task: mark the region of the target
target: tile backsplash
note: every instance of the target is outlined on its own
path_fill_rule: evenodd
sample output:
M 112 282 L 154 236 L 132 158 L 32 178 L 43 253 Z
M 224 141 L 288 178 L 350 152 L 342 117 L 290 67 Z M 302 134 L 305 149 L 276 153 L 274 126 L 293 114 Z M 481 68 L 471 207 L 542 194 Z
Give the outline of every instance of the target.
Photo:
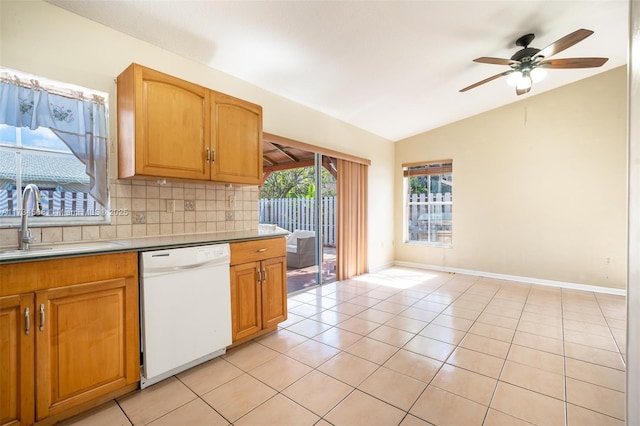
M 138 237 L 258 229 L 258 206 L 259 190 L 256 185 L 241 186 L 233 184 L 172 182 L 167 180 L 165 185 L 153 180 L 123 180 L 113 179 L 110 186 L 111 200 L 111 225 L 93 225 L 32 228 L 32 233 L 38 242 L 50 243 L 89 240 L 105 240 Z M 11 246 L 17 244 L 16 229 L 0 229 L 2 246 L 9 242 Z

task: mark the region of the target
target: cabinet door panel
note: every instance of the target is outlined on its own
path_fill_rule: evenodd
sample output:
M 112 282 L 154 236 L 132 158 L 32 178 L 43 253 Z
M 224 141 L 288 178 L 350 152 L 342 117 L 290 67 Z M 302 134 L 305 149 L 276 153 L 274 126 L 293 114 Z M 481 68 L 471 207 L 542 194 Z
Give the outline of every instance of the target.
M 287 319 L 287 298 L 286 275 L 286 257 L 280 257 L 262 261 L 262 266 L 264 273 L 265 280 L 262 285 L 262 289 L 263 328 L 268 328 L 277 324 Z
M 262 110 L 259 106 L 219 93 L 213 93 L 212 97 L 214 117 L 212 121 L 212 144 L 215 150 L 215 160 L 212 166 L 212 180 L 226 182 L 252 184 L 262 184 Z
M 258 261 L 244 264 L 234 266 L 230 267 L 231 288 L 232 318 L 232 335 L 233 341 L 241 339 L 262 330 L 262 311 L 260 301 L 260 297 L 258 279 Z
M 29 334 L 25 333 L 26 325 L 25 310 L 29 309 L 30 320 L 32 319 L 33 303 L 33 294 L 0 297 L 0 425 L 32 424 L 34 419 L 34 372 L 33 321 L 30 321 L 31 327 Z
M 121 278 L 42 291 L 36 294 L 36 308 L 38 315 L 36 336 L 37 352 L 37 418 L 40 419 L 112 391 L 139 380 L 139 346 L 137 342 L 137 315 L 132 314 L 137 311 L 136 278 Z M 40 316 L 40 308 L 44 307 L 44 325 Z
M 142 124 L 143 138 L 143 143 L 139 145 L 142 150 L 140 172 L 145 174 L 174 177 L 208 179 L 208 172 L 205 161 L 205 150 L 208 146 L 205 130 L 206 114 L 208 115 L 206 90 L 199 93 L 162 81 L 144 81 L 143 92 L 143 114 L 144 120 Z
M 210 134 L 209 127 L 210 113 L 209 90 L 201 86 L 133 63 L 118 76 L 118 161 L 119 177 L 124 178 L 137 176 L 168 177 L 189 179 L 210 180 L 210 164 L 206 162 L 206 149 L 210 147 Z

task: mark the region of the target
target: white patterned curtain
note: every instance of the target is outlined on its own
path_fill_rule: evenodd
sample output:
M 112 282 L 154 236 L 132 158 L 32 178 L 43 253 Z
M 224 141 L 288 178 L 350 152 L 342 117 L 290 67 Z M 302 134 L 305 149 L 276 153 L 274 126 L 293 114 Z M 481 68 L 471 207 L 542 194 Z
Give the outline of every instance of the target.
M 83 93 L 70 90 L 62 90 L 58 91 L 43 87 L 35 80 L 25 82 L 15 77 L 9 77 L 5 73 L 0 80 L 0 123 L 18 127 L 27 127 L 33 130 L 39 127 L 48 127 L 67 145 L 77 158 L 85 164 L 86 172 L 90 179 L 90 195 L 103 206 L 107 206 L 109 196 L 108 191 L 108 163 L 107 108 L 102 97 L 95 95 L 88 96 Z

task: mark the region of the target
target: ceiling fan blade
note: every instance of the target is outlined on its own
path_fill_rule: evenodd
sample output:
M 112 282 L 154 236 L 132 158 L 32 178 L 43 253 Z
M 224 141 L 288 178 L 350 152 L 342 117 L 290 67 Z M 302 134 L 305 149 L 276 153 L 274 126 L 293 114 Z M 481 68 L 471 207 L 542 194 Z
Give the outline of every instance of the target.
M 541 50 L 533 56 L 533 60 L 534 59 L 541 56 L 544 57 L 548 57 L 558 53 L 572 46 L 593 34 L 592 30 L 583 29 L 579 29 L 563 37 Z
M 608 61 L 608 58 L 566 58 L 564 59 L 556 59 L 544 60 L 540 62 L 539 66 L 541 67 L 555 69 L 587 68 L 599 67 Z
M 516 92 L 518 96 L 524 94 L 528 93 L 531 89 L 531 86 L 528 87 L 524 88 L 522 88 L 516 87 Z
M 491 64 L 502 65 L 507 65 L 518 64 L 521 62 L 516 60 L 499 58 L 487 57 L 481 57 L 473 60 L 474 62 Z
M 464 92 L 496 79 L 509 74 L 513 71 L 509 70 L 490 77 L 459 90 L 459 92 Z

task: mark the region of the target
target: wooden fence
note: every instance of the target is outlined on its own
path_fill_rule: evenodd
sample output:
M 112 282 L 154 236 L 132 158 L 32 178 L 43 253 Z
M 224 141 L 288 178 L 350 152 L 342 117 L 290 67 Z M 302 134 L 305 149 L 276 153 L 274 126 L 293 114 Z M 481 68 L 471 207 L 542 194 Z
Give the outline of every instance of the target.
M 267 224 L 275 224 L 280 227 L 288 230 L 292 232 L 297 229 L 304 230 L 316 231 L 315 221 L 316 217 L 315 198 L 286 198 L 282 199 L 259 199 L 259 222 Z M 322 197 L 321 218 L 323 245 L 333 247 L 336 243 L 336 197 Z
M 411 194 L 409 200 L 408 211 L 409 241 L 423 241 L 447 243 L 451 243 L 452 207 L 452 193 L 430 193 L 428 194 Z
M 57 191 L 44 189 L 40 191 L 41 195 L 41 204 L 46 216 L 96 216 L 100 214 L 101 207 L 89 194 L 81 192 Z M 10 189 L 8 190 L 0 190 L 0 216 L 19 216 L 22 207 L 18 202 L 18 191 Z

